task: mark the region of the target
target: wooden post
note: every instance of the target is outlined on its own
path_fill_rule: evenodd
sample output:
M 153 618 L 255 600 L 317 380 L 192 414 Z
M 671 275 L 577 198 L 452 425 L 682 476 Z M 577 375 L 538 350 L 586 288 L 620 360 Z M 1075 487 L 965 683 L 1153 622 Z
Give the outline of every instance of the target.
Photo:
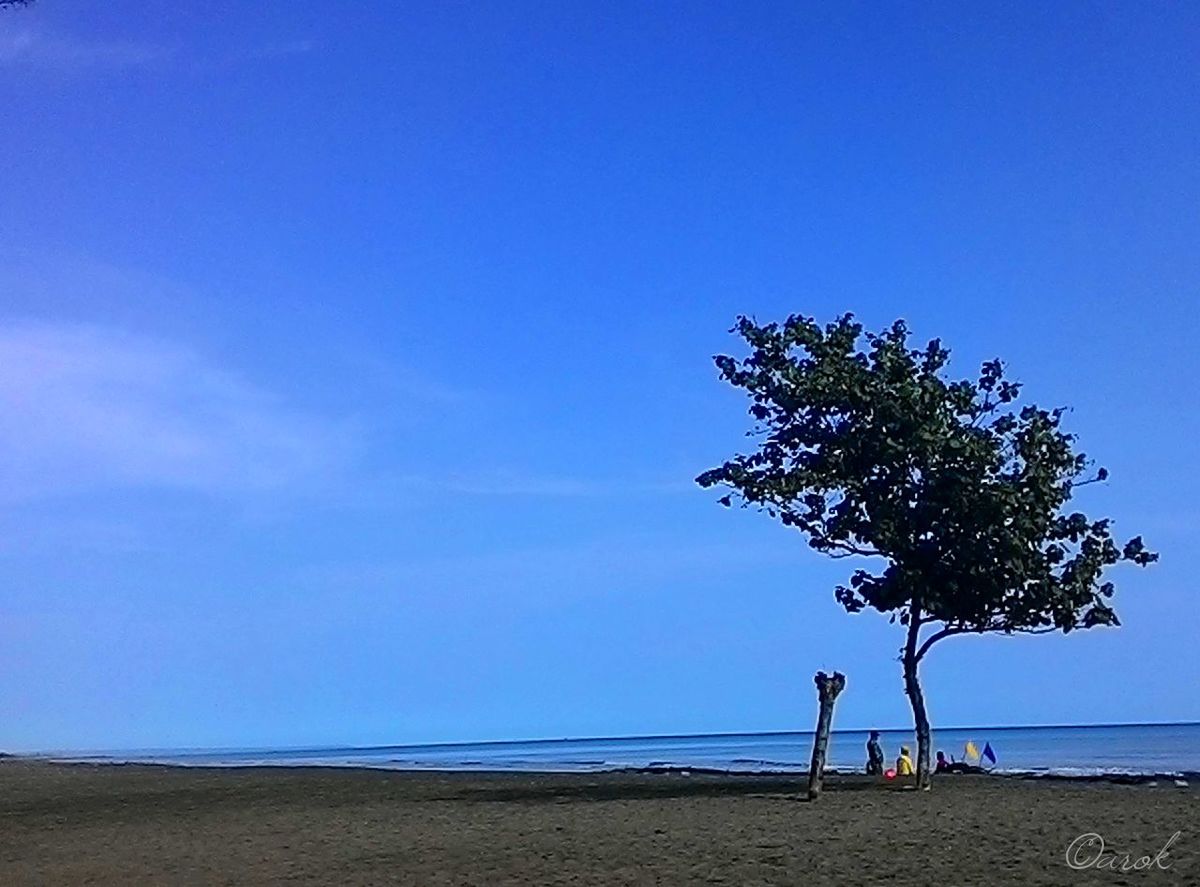
M 814 680 L 817 688 L 820 706 L 809 772 L 808 795 L 809 800 L 815 800 L 821 791 L 834 705 L 837 697 L 845 687 L 846 677 L 839 672 L 834 672 L 831 676 L 819 671 Z

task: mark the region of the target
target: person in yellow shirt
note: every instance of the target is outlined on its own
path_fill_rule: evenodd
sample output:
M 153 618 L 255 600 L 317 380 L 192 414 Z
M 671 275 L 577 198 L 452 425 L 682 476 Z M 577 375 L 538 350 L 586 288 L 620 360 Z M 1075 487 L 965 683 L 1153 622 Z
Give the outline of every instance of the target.
M 900 754 L 896 761 L 896 775 L 900 777 L 914 775 L 914 770 L 912 760 L 910 756 L 910 752 L 908 746 L 902 746 L 900 750 Z

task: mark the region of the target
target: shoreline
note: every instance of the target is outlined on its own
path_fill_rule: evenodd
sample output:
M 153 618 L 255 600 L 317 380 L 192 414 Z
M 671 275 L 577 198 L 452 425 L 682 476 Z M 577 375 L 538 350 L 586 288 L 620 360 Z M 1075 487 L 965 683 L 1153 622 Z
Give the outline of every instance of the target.
M 389 766 L 376 763 L 361 764 L 281 761 L 277 763 L 250 761 L 244 763 L 206 762 L 189 763 L 176 760 L 130 759 L 101 759 L 9 754 L 0 754 L 0 767 L 6 761 L 23 762 L 69 767 L 138 767 L 212 771 L 280 770 L 357 771 L 442 776 L 454 775 L 503 776 L 537 776 L 662 775 L 746 778 L 808 779 L 808 769 L 785 769 L 747 770 L 666 764 L 652 764 L 641 767 L 618 766 L 592 769 L 433 767 Z M 1123 785 L 1139 785 L 1171 780 L 1200 783 L 1200 771 L 1125 771 L 1116 769 L 1096 772 L 1061 772 L 1083 768 L 1049 768 L 1045 770 L 996 769 L 967 774 L 934 774 L 938 782 L 963 777 L 1014 780 L 1109 783 Z M 857 770 L 826 768 L 825 778 L 874 780 L 883 783 L 876 777 L 869 777 Z
M 769 733 L 692 734 L 393 744 L 191 747 L 41 748 L 20 752 L 26 758 L 88 762 L 137 762 L 192 766 L 343 766 L 423 772 L 437 770 L 583 773 L 628 770 L 685 770 L 756 774 L 806 774 L 813 740 L 811 731 L 792 730 Z M 990 745 L 1000 754 L 990 769 L 998 775 L 1035 778 L 1127 781 L 1200 778 L 1200 724 L 1184 721 L 1149 725 L 1088 725 L 1082 728 L 1003 727 L 1008 739 L 997 733 L 990 734 Z M 843 729 L 834 731 L 826 764 L 830 772 L 860 773 L 864 757 L 860 731 Z M 938 749 L 951 755 L 973 742 L 976 749 L 988 750 L 988 728 L 945 728 L 933 736 Z M 893 749 L 913 742 L 908 733 L 882 731 L 885 748 Z

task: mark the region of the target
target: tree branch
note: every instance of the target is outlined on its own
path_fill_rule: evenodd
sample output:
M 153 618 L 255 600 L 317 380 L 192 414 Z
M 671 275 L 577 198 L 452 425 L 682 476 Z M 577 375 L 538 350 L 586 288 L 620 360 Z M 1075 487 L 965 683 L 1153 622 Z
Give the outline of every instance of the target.
M 975 630 L 964 626 L 946 626 L 941 629 L 928 636 L 921 644 L 916 653 L 916 661 L 921 661 L 928 650 L 935 642 L 944 638 L 958 634 L 969 633 Z
M 1013 627 L 1000 624 L 990 624 L 981 628 L 962 625 L 948 625 L 928 636 L 921 644 L 916 653 L 917 662 L 921 661 L 932 645 L 936 642 L 947 637 L 969 633 L 982 634 L 986 633 L 1039 635 L 1053 633 L 1061 630 L 1055 625 L 1024 628 Z M 1081 624 L 1074 627 L 1082 627 Z

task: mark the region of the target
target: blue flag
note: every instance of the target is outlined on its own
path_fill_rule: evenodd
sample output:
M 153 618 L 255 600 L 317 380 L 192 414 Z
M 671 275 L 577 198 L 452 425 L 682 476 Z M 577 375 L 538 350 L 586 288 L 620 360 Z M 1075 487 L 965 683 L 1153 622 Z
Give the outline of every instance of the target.
M 997 761 L 996 755 L 989 743 L 986 743 L 982 753 L 983 757 L 988 759 L 994 766 Z

